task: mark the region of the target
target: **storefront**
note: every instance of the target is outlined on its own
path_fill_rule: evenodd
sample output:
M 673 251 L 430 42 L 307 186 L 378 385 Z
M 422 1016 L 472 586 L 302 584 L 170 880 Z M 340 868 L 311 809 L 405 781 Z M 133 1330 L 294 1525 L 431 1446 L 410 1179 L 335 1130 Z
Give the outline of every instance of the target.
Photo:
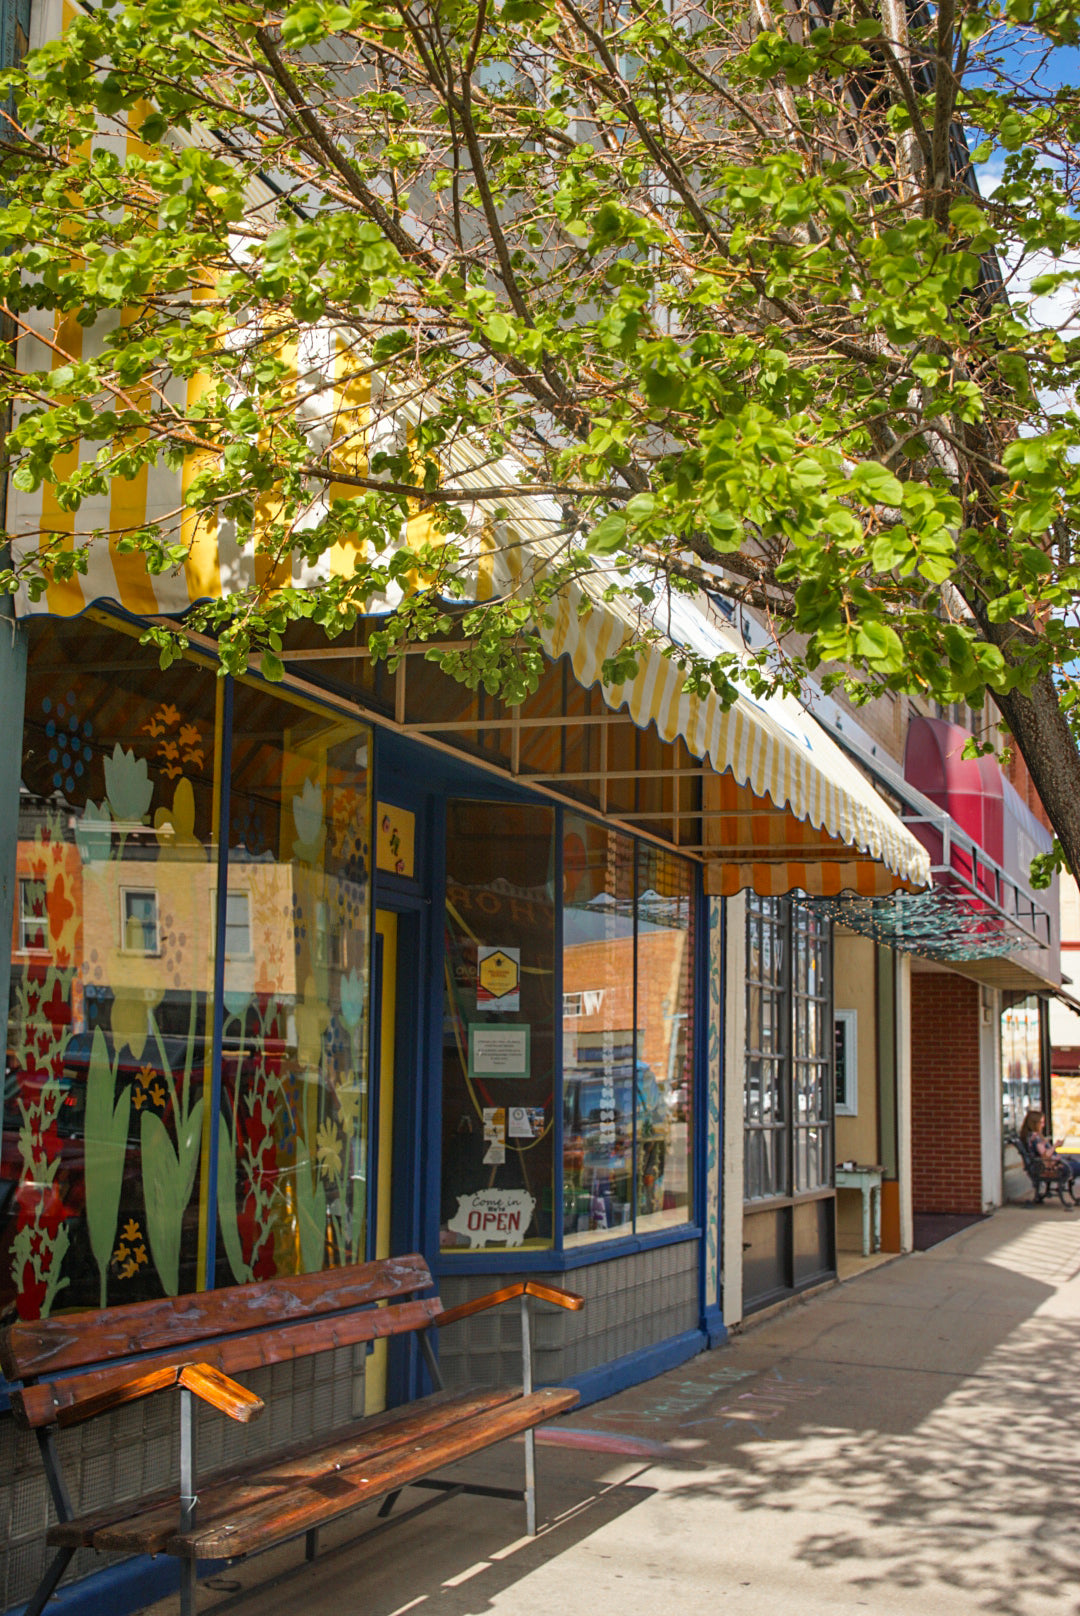
M 219 677 L 213 645 L 196 639 L 167 671 L 138 639 L 145 622 L 100 601 L 75 616 L 31 615 L 16 630 L 26 672 L 20 744 L 0 762 L 5 837 L 13 856 L 10 1000 L 0 1211 L 2 1307 L 24 1319 L 331 1266 L 397 1251 L 423 1249 L 451 1303 L 514 1273 L 572 1274 L 585 1312 L 538 1320 L 537 1373 L 595 1397 L 678 1362 L 723 1336 L 720 1263 L 725 890 L 857 881 L 872 888 L 918 878 L 918 850 L 794 706 L 751 703 L 726 715 L 682 696 L 665 660 L 632 687 L 610 690 L 598 677 L 610 617 L 552 652 L 540 689 L 515 711 L 453 681 L 416 655 L 391 676 L 368 653 L 369 623 L 330 648 L 303 628 L 286 646 L 287 680 Z M 323 1428 L 422 1390 L 418 1364 L 380 1352 L 342 1364 L 326 1386 L 305 1386 L 302 1365 L 272 1387 L 274 1429 Z M 21 1512 L 5 1563 L 9 1606 L 32 1583 L 47 1507 L 2 1416 L 0 1446 Z M 449 1383 L 514 1375 L 513 1326 L 488 1314 L 444 1332 L 440 1351 Z M 139 1487 L 165 1483 L 170 1459 L 142 1411 L 120 1411 L 110 1450 L 83 1469 L 89 1492 L 114 1490 L 138 1455 Z M 812 964 L 783 989 L 796 1007 L 796 1049 L 828 1024 L 827 984 L 810 934 Z M 790 1136 L 798 1190 L 832 1170 L 825 1115 Z M 804 1098 L 822 1091 L 818 1068 L 799 1054 L 791 1078 Z M 701 612 L 694 632 L 720 632 Z

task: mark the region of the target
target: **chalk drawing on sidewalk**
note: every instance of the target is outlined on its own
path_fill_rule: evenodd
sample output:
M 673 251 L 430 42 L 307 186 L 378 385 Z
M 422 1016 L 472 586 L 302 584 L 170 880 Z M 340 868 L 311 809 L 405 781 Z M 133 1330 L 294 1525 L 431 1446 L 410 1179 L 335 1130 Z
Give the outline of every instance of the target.
M 723 1405 L 710 1419 L 722 1418 L 721 1430 L 745 1423 L 764 1439 L 768 1434 L 761 1428 L 765 1425 L 780 1418 L 801 1402 L 819 1396 L 826 1389 L 823 1384 L 808 1383 L 799 1378 L 787 1381 L 778 1370 L 773 1370 L 761 1383 L 738 1395 L 736 1399 Z

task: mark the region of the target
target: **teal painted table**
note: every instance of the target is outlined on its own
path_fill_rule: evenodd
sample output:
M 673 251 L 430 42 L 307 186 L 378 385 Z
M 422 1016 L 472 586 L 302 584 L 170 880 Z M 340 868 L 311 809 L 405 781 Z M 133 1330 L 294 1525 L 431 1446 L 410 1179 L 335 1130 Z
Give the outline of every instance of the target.
M 879 1166 L 858 1164 L 851 1168 L 837 1167 L 835 1175 L 836 1189 L 847 1188 L 860 1190 L 862 1197 L 862 1256 L 871 1255 L 871 1217 L 873 1222 L 873 1251 L 878 1252 L 881 1248 L 881 1192 L 883 1169 Z

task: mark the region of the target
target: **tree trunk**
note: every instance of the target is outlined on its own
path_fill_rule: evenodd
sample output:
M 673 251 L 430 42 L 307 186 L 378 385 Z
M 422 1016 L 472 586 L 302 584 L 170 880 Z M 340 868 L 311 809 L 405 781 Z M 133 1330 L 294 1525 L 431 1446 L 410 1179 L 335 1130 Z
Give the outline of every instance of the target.
M 1080 752 L 1061 707 L 1058 690 L 1051 674 L 1043 673 L 1036 679 L 1029 697 L 1017 690 L 994 698 L 1008 725 L 1074 875 L 1080 877 Z

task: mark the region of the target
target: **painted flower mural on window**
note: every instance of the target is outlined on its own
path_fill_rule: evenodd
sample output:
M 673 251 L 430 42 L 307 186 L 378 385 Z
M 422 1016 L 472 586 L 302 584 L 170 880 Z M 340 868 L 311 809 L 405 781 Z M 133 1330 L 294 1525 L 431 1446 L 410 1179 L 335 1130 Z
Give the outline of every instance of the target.
M 217 899 L 217 681 L 208 669 L 180 663 L 163 672 L 137 642 L 83 620 L 50 628 L 51 642 L 37 663 L 31 647 L 18 855 L 24 902 L 13 929 L 8 1083 L 4 1099 L 4 1175 L 16 1175 L 0 1230 L 0 1305 L 15 1304 L 21 1318 L 181 1292 L 203 1284 L 210 1210 L 216 1210 L 220 1279 L 254 1280 L 354 1260 L 366 1252 L 368 1123 L 367 1036 L 370 925 L 368 731 L 349 720 L 294 706 L 254 685 L 236 687 L 231 796 L 226 944 L 219 963 L 215 942 Z M 72 672 L 60 704 L 51 691 L 60 637 Z M 219 1166 L 214 1185 L 201 1179 L 214 1126 Z M 220 1040 L 215 1050 L 214 992 L 221 990 Z

